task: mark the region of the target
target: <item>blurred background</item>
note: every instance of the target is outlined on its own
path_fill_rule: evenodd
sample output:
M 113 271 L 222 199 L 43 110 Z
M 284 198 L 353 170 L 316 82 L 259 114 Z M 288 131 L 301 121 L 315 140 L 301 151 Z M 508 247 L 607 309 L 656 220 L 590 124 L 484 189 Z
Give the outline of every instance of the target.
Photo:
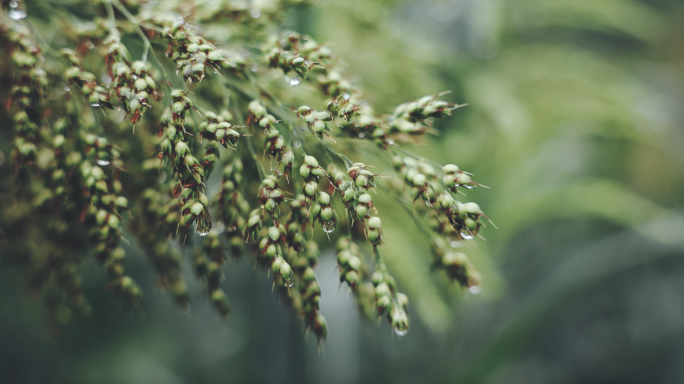
M 500 229 L 489 228 L 465 251 L 483 276 L 481 294 L 473 295 L 449 283 L 445 276 L 430 271 L 428 245 L 407 214 L 379 201 L 386 236 L 385 261 L 410 299 L 411 331 L 398 339 L 384 321 L 379 324 L 363 322 L 345 288 L 339 294 L 332 248 L 324 251 L 318 271 L 323 293 L 321 308 L 329 323 L 329 337 L 318 354 L 315 337 L 304 335 L 303 326 L 271 292 L 271 282 L 261 273 L 253 272 L 250 260 L 228 266 L 225 284 L 234 312 L 228 321 L 220 321 L 196 285 L 190 314 L 179 314 L 166 294 L 155 289 L 153 271 L 135 245 L 128 247 L 127 269 L 145 290 L 144 314 L 118 304 L 112 294 L 103 290 L 104 274 L 95 263 L 84 268 L 84 286 L 95 311 L 90 323 L 69 326 L 55 339 L 45 333 L 38 303 L 27 303 L 21 280 L 10 270 L 0 269 L 0 382 L 13 383 L 327 383 L 667 383 L 684 383 L 684 187 L 684 3 L 679 0 L 376 0 L 318 1 L 315 7 L 299 8 L 288 15 L 287 26 L 330 44 L 380 112 L 424 95 L 451 89 L 448 101 L 470 104 L 436 125 L 437 133 L 428 143 L 411 149 L 443 164 L 452 162 L 476 175 L 476 180 L 492 188 L 468 192 Z

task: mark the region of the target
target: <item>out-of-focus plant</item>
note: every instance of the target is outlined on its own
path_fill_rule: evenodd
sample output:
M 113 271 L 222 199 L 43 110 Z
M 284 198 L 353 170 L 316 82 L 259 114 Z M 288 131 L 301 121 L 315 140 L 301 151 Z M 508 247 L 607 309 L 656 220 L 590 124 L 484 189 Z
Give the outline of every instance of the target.
M 30 291 L 43 300 L 50 328 L 56 331 L 74 315 L 86 316 L 92 311 L 80 285 L 79 267 L 91 256 L 104 266 L 109 277 L 108 287 L 137 307 L 143 294 L 136 282 L 125 274 L 123 242 L 135 242 L 144 250 L 158 274 L 158 286 L 167 290 L 180 309 L 189 310 L 189 292 L 180 272 L 183 248 L 191 248 L 193 271 L 204 282 L 210 302 L 222 316 L 230 315 L 229 295 L 220 288 L 226 259 L 250 255 L 273 276 L 273 286 L 320 341 L 327 335 L 327 322 L 319 310 L 320 290 L 314 270 L 318 262 L 320 245 L 312 239 L 317 226 L 329 237 L 335 230 L 346 233 L 337 242 L 340 279 L 356 297 L 362 313 L 369 317 L 384 315 L 399 336 L 409 329 L 408 297 L 401 292 L 380 251 L 386 239 L 373 195 L 380 189 L 407 211 L 432 245 L 432 267 L 476 293 L 481 279 L 464 254 L 453 250 L 453 246 L 478 236 L 488 219 L 476 203 L 461 203 L 457 195 L 481 185 L 455 164 L 440 165 L 404 150 L 405 144 L 418 143 L 426 133 L 433 131 L 432 120 L 447 117 L 458 105 L 439 100 L 441 93 L 403 103 L 387 114 L 375 112 L 328 46 L 303 35 L 278 29 L 287 8 L 301 5 L 297 1 L 281 0 L 249 6 L 224 3 L 106 1 L 53 1 L 25 4 L 21 1 L 4 1 L 0 13 L 0 40 L 3 44 L 2 77 L 12 78 L 13 92 L 6 105 L 14 117 L 12 149 L 13 173 L 4 176 L 11 178 L 17 202 L 0 217 L 4 246 L 2 256 L 22 269 Z M 365 161 L 382 158 L 396 170 L 393 175 L 380 175 Z M 374 155 L 364 156 L 348 151 L 354 141 L 372 142 Z M 39 22 L 46 19 L 57 27 L 49 36 Z M 52 48 L 54 38 L 63 42 L 61 49 Z

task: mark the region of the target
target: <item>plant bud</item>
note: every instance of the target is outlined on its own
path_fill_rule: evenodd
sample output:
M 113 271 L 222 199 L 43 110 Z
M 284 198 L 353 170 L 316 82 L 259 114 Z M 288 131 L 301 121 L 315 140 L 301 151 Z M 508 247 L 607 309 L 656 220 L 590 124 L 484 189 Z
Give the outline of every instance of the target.
M 344 276 L 344 281 L 348 283 L 350 286 L 354 286 L 358 285 L 358 273 L 353 270 L 349 270 Z
M 469 217 L 467 217 L 464 221 L 466 227 L 472 231 L 476 231 L 478 227 L 478 222 L 475 220 Z
M 307 197 L 312 197 L 318 190 L 318 184 L 315 182 L 309 182 L 305 185 L 304 190 L 304 192 Z
M 325 192 L 321 192 L 318 197 L 318 202 L 323 205 L 329 205 L 330 203 L 330 195 Z
M 195 216 L 199 216 L 203 211 L 204 209 L 204 205 L 198 202 L 197 202 L 193 204 L 190 209 L 191 213 Z
M 330 207 L 326 207 L 322 209 L 320 215 L 322 220 L 325 221 L 330 221 L 333 217 L 333 209 Z
M 309 282 L 317 280 L 316 279 L 315 273 L 312 267 L 307 267 L 302 275 L 302 280 L 306 283 L 308 284 Z
M 118 229 L 120 225 L 120 220 L 116 215 L 112 214 L 110 215 L 107 223 L 110 228 L 114 229 Z
M 425 175 L 419 173 L 414 176 L 412 181 L 414 186 L 420 187 L 425 185 L 426 181 L 427 181 Z
M 319 165 L 318 161 L 312 156 L 305 156 L 305 158 L 304 160 L 306 164 L 313 168 L 318 167 Z
M 460 171 L 459 167 L 453 164 L 447 164 L 441 169 L 447 174 L 455 174 L 459 172 Z
M 286 262 L 284 260 L 282 257 L 276 257 L 273 261 L 271 265 L 271 271 L 274 276 L 280 273 L 281 265 Z
M 306 164 L 302 164 L 299 171 L 301 177 L 305 179 L 306 179 L 309 177 L 310 173 L 310 167 Z
M 409 297 L 402 293 L 397 293 L 397 301 L 402 308 L 406 309 L 408 305 L 409 301 Z
M 379 217 L 371 217 L 368 222 L 368 225 L 370 229 L 380 229 L 381 227 L 381 221 Z
M 361 259 L 354 255 L 351 255 L 348 261 L 348 263 L 349 267 L 353 270 L 359 270 L 361 266 Z
M 271 240 L 271 241 L 276 242 L 279 240 L 280 236 L 280 232 L 277 227 L 270 227 L 268 230 L 268 235 Z
M 376 298 L 379 298 L 383 296 L 387 296 L 390 295 L 390 291 L 389 286 L 384 282 L 380 282 L 375 288 L 375 292 Z
M 325 175 L 325 171 L 323 168 L 319 167 L 316 167 L 311 169 L 311 174 L 318 177 L 321 177 Z
M 384 279 L 384 274 L 380 271 L 376 271 L 372 274 L 371 279 L 371 280 L 374 286 L 378 286 L 380 284 L 384 282 L 385 278 Z
M 459 173 L 456 177 L 456 182 L 461 185 L 471 184 L 472 180 L 470 176 L 464 173 Z
M 265 255 L 270 259 L 276 258 L 275 257 L 277 253 L 277 248 L 275 244 L 270 244 L 266 249 Z
M 280 274 L 283 281 L 283 285 L 287 287 L 291 287 L 293 285 L 294 281 L 294 275 L 291 267 L 287 262 L 283 261 L 280 267 Z

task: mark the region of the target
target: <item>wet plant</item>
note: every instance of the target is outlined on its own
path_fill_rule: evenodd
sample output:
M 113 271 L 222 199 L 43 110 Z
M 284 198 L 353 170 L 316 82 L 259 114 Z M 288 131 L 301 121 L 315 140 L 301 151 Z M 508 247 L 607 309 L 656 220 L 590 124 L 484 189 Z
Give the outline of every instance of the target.
M 409 300 L 384 262 L 382 214 L 373 202 L 385 190 L 398 207 L 406 208 L 432 244 L 433 267 L 461 287 L 476 291 L 481 279 L 464 254 L 454 252 L 451 244 L 479 237 L 488 219 L 476 203 L 459 201 L 464 192 L 480 185 L 453 163 L 442 166 L 409 153 L 431 129 L 433 120 L 446 117 L 461 106 L 442 100 L 443 92 L 409 101 L 384 114 L 376 112 L 329 47 L 301 34 L 280 30 L 280 21 L 290 7 L 306 6 L 297 0 L 273 0 L 257 7 L 227 3 L 98 0 L 65 4 L 48 1 L 35 4 L 35 13 L 60 15 L 56 36 L 46 37 L 30 16 L 34 9 L 20 1 L 3 2 L 0 14 L 1 76 L 13 86 L 6 107 L 13 123 L 2 127 L 12 138 L 10 154 L 13 170 L 2 174 L 16 201 L 0 217 L 4 261 L 23 272 L 29 293 L 43 301 L 49 328 L 56 332 L 75 316 L 86 317 L 92 312 L 80 284 L 80 269 L 91 257 L 105 268 L 110 289 L 133 306 L 143 308 L 141 287 L 125 272 L 125 244 L 134 242 L 145 252 L 158 277 L 158 287 L 167 290 L 180 310 L 188 311 L 190 296 L 182 271 L 184 253 L 190 257 L 195 276 L 202 281 L 208 299 L 222 318 L 231 314 L 230 293 L 223 290 L 224 270 L 232 259 L 252 258 L 273 281 L 273 288 L 319 340 L 326 339 L 327 322 L 320 310 L 321 291 L 316 271 L 321 251 L 336 243 L 339 282 L 356 298 L 363 317 L 384 316 L 399 337 L 409 332 Z M 359 141 L 371 142 L 374 153 L 365 155 L 349 148 Z

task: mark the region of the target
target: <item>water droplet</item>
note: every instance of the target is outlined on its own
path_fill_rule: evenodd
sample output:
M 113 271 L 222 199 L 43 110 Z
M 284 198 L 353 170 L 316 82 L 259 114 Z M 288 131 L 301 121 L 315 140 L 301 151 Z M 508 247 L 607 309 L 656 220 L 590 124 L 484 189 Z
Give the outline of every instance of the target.
M 363 133 L 359 133 L 358 136 L 359 139 L 363 139 L 365 136 L 365 134 Z
M 343 95 L 343 99 L 345 100 L 349 100 L 351 96 L 349 93 L 344 93 Z
M 100 104 L 98 103 L 91 103 L 91 105 L 90 103 L 91 107 L 100 107 Z
M 470 190 L 474 189 L 474 186 L 470 185 L 464 185 L 464 187 Z
M 394 328 L 394 331 L 397 336 L 401 337 L 405 336 L 408 332 L 408 330 L 401 330 L 397 328 Z
M 253 72 L 257 72 L 258 70 L 258 69 L 257 65 L 253 64 L 250 68 L 251 71 Z
M 68 87 L 65 87 L 64 90 L 65 92 L 69 92 L 72 90 Z
M 395 144 L 394 140 L 389 139 L 388 142 L 389 145 L 393 145 Z
M 133 80 L 137 80 L 138 78 L 138 76 L 134 74 L 133 73 L 132 78 Z
M 109 85 L 112 81 L 112 79 L 106 72 L 104 73 L 103 73 L 101 77 L 101 81 L 105 84 Z
M 261 13 L 259 9 L 252 9 L 250 12 L 251 17 L 256 19 L 260 17 Z
M 470 294 L 475 295 L 479 294 L 481 291 L 479 286 L 470 286 L 468 290 Z
M 287 280 L 284 284 L 285 286 L 289 288 L 293 286 L 294 285 L 293 280 L 294 279 L 289 279 L 291 280 Z
M 209 231 L 198 231 L 197 234 L 198 232 L 199 236 L 206 236 L 211 232 Z
M 85 44 L 85 47 L 90 50 L 91 50 L 95 47 L 93 43 L 91 41 L 87 41 Z
M 285 77 L 285 81 L 291 86 L 296 87 L 300 85 L 301 83 L 301 78 L 298 76 L 296 75 L 292 77 L 286 76 Z
M 96 162 L 99 166 L 106 166 L 110 164 L 110 161 L 99 159 L 97 159 Z
M 8 12 L 10 18 L 15 21 L 20 20 L 26 17 L 27 15 L 25 11 L 17 9 L 12 9 L 12 10 Z
M 13 0 L 11 2 L 10 0 L 9 6 L 12 8 L 16 8 L 18 5 L 17 1 Z
M 334 230 L 336 225 L 335 222 L 331 221 L 325 221 L 322 223 L 322 227 L 325 233 L 332 233 Z
M 461 237 L 465 240 L 469 240 L 473 239 L 473 235 L 472 235 L 468 233 L 461 232 Z

